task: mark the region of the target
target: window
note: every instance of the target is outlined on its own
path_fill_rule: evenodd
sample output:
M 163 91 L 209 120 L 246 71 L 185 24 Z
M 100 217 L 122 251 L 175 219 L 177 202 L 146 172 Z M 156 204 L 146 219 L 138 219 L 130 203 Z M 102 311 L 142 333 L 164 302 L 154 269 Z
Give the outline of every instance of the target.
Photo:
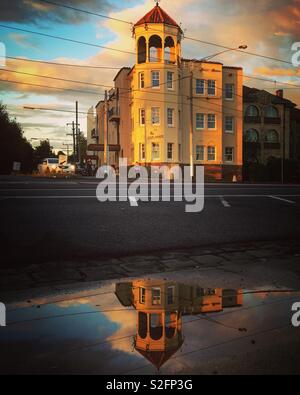
M 152 87 L 155 88 L 159 88 L 160 84 L 160 73 L 157 71 L 152 71 Z
M 152 110 L 152 124 L 155 125 L 159 125 L 160 123 L 160 109 L 157 107 L 153 107 Z
M 214 114 L 208 114 L 208 129 L 216 129 L 216 115 Z
M 246 111 L 246 116 L 251 117 L 258 117 L 260 115 L 259 112 L 258 108 L 256 106 L 252 105 L 248 106 L 248 107 Z
M 140 287 L 139 290 L 140 291 L 139 294 L 139 300 L 140 304 L 145 304 L 146 300 L 146 289 L 142 287 Z
M 196 94 L 200 95 L 204 95 L 205 93 L 205 80 L 201 79 L 196 79 Z
M 161 289 L 159 288 L 152 288 L 152 305 L 160 305 L 161 303 Z
M 253 129 L 250 129 L 246 131 L 244 137 L 245 142 L 250 143 L 255 143 L 259 141 L 259 134 L 257 130 Z
M 273 106 L 268 106 L 266 110 L 266 117 L 271 118 L 279 118 L 279 113 L 277 108 Z
M 145 109 L 140 109 L 140 115 L 139 117 L 140 121 L 140 125 L 143 125 L 141 126 L 145 125 L 146 120 L 145 119 Z
M 158 143 L 152 143 L 152 160 L 158 160 L 160 157 L 160 147 Z
M 167 301 L 168 305 L 174 304 L 175 302 L 175 287 L 173 286 L 169 286 L 167 289 Z
M 142 71 L 140 74 L 139 72 L 139 85 L 140 89 L 146 88 L 145 87 L 145 75 Z
M 226 147 L 225 150 L 225 161 L 228 162 L 233 162 L 234 158 L 234 148 L 232 147 Z
M 199 161 L 204 161 L 204 146 L 197 145 L 196 148 L 196 160 Z
M 216 94 L 216 81 L 214 80 L 208 80 L 208 95 L 215 96 Z
M 168 160 L 172 160 L 173 158 L 173 143 L 168 143 L 167 146 L 167 156 Z
M 174 73 L 168 71 L 167 74 L 167 89 L 172 90 L 174 89 Z
M 140 161 L 145 160 L 145 144 L 141 143 L 139 146 L 139 151 L 140 153 L 139 158 L 140 156 Z
M 233 100 L 234 96 L 234 85 L 232 84 L 226 84 L 225 87 L 225 98 L 228 100 Z
M 269 143 L 278 143 L 279 141 L 279 136 L 277 131 L 275 130 L 268 130 L 266 134 L 266 136 L 265 141 Z
M 234 131 L 234 117 L 232 116 L 226 116 L 225 119 L 225 132 L 228 133 L 233 133 Z
M 172 109 L 168 108 L 167 111 L 167 119 L 168 125 L 169 127 L 173 127 L 174 125 L 174 109 Z
M 208 158 L 207 156 L 208 161 L 215 161 L 216 159 L 216 150 L 214 146 L 209 146 L 207 151 L 209 152 L 207 152 Z
M 200 113 L 197 113 L 196 116 L 196 129 L 204 129 L 205 127 L 205 115 Z

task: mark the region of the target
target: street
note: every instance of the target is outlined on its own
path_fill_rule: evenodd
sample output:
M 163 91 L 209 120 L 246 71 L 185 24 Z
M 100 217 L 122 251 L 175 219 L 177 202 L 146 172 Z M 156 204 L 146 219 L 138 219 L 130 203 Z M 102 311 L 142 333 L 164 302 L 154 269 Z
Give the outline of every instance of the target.
M 97 179 L 73 179 L 69 180 L 7 177 L 1 177 L 0 182 L 1 221 L 3 225 L 0 230 L 2 255 L 2 267 L 11 266 L 19 267 L 50 262 L 100 260 L 106 257 L 117 257 L 152 253 L 156 251 L 172 250 L 239 242 L 256 241 L 297 240 L 300 235 L 300 186 L 283 185 L 211 184 L 205 185 L 205 207 L 201 213 L 185 213 L 185 202 L 139 202 L 134 208 L 129 202 L 112 202 L 100 203 L 96 198 Z

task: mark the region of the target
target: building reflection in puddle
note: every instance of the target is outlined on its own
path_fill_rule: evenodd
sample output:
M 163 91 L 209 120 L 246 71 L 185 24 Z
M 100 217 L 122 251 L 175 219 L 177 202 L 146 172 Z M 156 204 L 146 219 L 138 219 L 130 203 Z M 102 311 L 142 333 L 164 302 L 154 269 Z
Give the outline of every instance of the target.
M 219 288 L 212 289 L 194 285 L 187 285 L 173 281 L 157 280 L 138 280 L 131 282 L 116 283 L 116 295 L 121 304 L 125 307 L 134 307 L 137 312 L 137 325 L 136 334 L 134 338 L 134 348 L 144 357 L 148 360 L 159 370 L 181 347 L 184 342 L 183 327 L 182 317 L 190 315 L 204 314 L 220 312 L 227 308 L 240 307 L 243 303 L 243 295 L 242 290 L 223 289 Z

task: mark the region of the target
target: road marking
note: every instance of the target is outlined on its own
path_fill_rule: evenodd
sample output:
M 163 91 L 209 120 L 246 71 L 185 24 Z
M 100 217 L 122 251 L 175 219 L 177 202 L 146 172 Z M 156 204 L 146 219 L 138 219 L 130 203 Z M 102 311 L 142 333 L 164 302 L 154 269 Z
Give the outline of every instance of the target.
M 273 199 L 279 200 L 287 203 L 294 204 L 295 204 L 295 202 L 287 199 L 284 199 L 281 197 L 270 195 L 269 197 Z
M 232 206 L 223 198 L 225 197 L 221 196 L 219 197 L 222 203 L 225 208 L 229 208 Z
M 129 195 L 130 206 L 133 207 L 138 207 L 138 203 L 135 197 L 130 197 Z

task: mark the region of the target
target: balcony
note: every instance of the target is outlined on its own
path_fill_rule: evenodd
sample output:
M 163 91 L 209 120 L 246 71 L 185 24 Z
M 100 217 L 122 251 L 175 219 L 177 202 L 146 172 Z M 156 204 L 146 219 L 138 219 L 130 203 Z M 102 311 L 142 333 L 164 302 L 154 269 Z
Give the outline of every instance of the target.
M 256 124 L 261 124 L 262 122 L 262 118 L 259 116 L 246 116 L 244 117 L 244 121 L 245 123 Z
M 280 125 L 281 123 L 281 118 L 277 118 L 265 117 L 264 119 L 264 123 L 267 124 Z
M 110 122 L 120 122 L 120 109 L 118 107 L 114 107 L 110 109 L 108 113 L 108 117 Z

